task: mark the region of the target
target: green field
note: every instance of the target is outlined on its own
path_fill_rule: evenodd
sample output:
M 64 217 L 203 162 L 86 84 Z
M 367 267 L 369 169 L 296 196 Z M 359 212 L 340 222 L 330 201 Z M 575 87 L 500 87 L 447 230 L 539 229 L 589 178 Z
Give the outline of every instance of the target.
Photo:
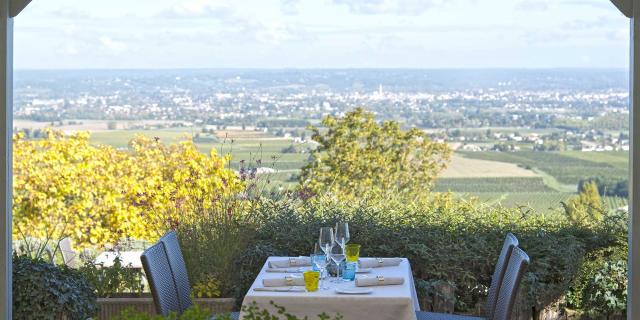
M 582 152 L 574 151 L 553 153 L 547 152 L 519 151 L 521 152 L 458 152 L 441 178 L 436 181 L 435 191 L 442 192 L 451 191 L 462 197 L 475 197 L 491 205 L 516 206 L 530 207 L 540 212 L 547 212 L 561 209 L 561 202 L 575 195 L 577 182 L 584 178 L 600 176 L 623 180 L 627 178 L 628 152 Z M 230 166 L 235 169 L 240 168 L 242 159 L 247 166 L 274 168 L 276 172 L 263 175 L 264 180 L 268 180 L 272 186 L 293 187 L 296 183 L 299 171 L 309 157 L 308 153 L 283 153 L 284 149 L 291 146 L 293 140 L 253 131 L 230 130 L 222 133 L 218 131 L 217 136 L 201 134 L 200 129 L 172 128 L 173 129 L 97 131 L 92 134 L 92 142 L 98 144 L 107 144 L 119 148 L 125 148 L 133 137 L 137 134 L 160 138 L 164 143 L 173 143 L 193 137 L 199 132 L 201 137 L 193 140 L 200 151 L 208 153 L 213 148 L 220 154 L 232 154 Z M 607 207 L 614 209 L 627 205 L 627 199 L 607 197 L 604 202 Z
M 283 150 L 292 144 L 292 139 L 278 138 L 270 135 L 256 132 L 230 131 L 227 137 L 204 136 L 200 139 L 194 140 L 196 146 L 202 152 L 207 153 L 214 149 L 220 154 L 232 154 L 231 168 L 240 168 L 240 162 L 243 161 L 248 165 L 260 167 L 269 167 L 278 170 L 299 170 L 307 160 L 309 154 L 299 153 L 283 153 Z M 184 128 L 177 128 L 173 129 L 149 130 L 119 130 L 95 132 L 90 136 L 93 143 L 110 145 L 119 148 L 126 148 L 130 140 L 139 134 L 151 137 L 158 137 L 163 142 L 169 144 L 176 143 L 182 140 L 189 139 L 201 130 L 195 129 L 191 132 Z M 262 164 L 257 164 L 258 160 Z
M 523 151 L 519 152 L 464 152 L 463 155 L 468 158 L 508 162 L 517 164 L 526 168 L 537 169 L 553 177 L 563 184 L 567 184 L 576 185 L 580 180 L 584 178 L 601 176 L 613 179 L 626 179 L 628 175 L 625 160 L 629 154 L 624 152 L 544 152 Z
M 478 193 L 457 193 L 456 195 L 465 198 L 476 198 L 489 205 L 500 205 L 506 207 L 521 207 L 525 209 L 529 208 L 534 210 L 539 213 L 558 212 L 562 210 L 562 203 L 575 195 L 574 193 L 542 192 L 510 193 L 476 192 Z M 610 210 L 616 210 L 627 205 L 627 199 L 616 197 L 603 197 L 604 206 Z
M 475 192 L 508 192 L 512 193 L 535 192 L 553 192 L 554 190 L 545 185 L 544 180 L 540 177 L 498 177 L 494 178 L 439 178 L 436 183 L 435 191 L 444 192 L 450 191 L 462 193 Z

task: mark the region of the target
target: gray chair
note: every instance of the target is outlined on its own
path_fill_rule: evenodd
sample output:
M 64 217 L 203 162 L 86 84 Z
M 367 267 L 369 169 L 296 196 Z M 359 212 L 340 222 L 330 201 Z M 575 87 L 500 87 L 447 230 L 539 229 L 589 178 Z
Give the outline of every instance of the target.
M 522 277 L 530 262 L 528 255 L 520 248 L 516 247 L 513 250 L 506 269 L 499 292 L 494 314 L 492 320 L 509 320 L 511 316 Z
M 183 312 L 193 304 L 191 297 L 191 288 L 186 267 L 181 249 L 178 240 L 177 235 L 175 231 L 171 231 L 160 238 L 160 242 L 162 242 L 166 248 L 170 266 L 178 293 L 178 295 L 180 306 L 180 313 Z
M 149 285 L 153 298 L 157 313 L 163 316 L 167 316 L 171 313 L 180 313 L 180 306 L 177 291 L 166 251 L 163 243 L 159 242 L 145 250 L 141 256 L 141 260 Z
M 182 252 L 179 243 L 176 232 L 172 230 L 160 238 L 159 242 L 163 244 L 167 254 L 170 267 L 177 294 L 180 310 L 177 314 L 181 314 L 193 304 L 191 297 L 191 288 L 188 276 L 188 273 Z M 235 312 L 231 314 L 231 319 L 235 320 L 239 319 L 239 313 Z
M 447 319 L 454 320 L 493 319 L 493 315 L 495 311 L 498 294 L 505 272 L 507 268 L 507 264 L 514 248 L 519 245 L 518 239 L 512 234 L 508 233 L 505 239 L 496 265 L 494 271 L 485 306 L 485 318 L 450 314 L 427 312 L 418 311 L 416 314 L 418 320 L 442 320 Z
M 500 289 L 507 267 L 508 262 L 514 248 L 519 247 L 519 241 L 512 233 L 508 233 L 506 237 L 496 265 L 494 269 L 494 273 L 491 280 L 491 283 L 485 305 L 485 317 L 488 319 L 492 319 L 495 311 L 499 289 Z

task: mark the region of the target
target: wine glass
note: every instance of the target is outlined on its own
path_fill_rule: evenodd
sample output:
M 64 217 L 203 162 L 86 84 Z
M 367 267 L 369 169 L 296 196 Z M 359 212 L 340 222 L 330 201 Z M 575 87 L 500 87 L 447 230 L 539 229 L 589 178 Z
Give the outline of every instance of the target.
M 350 238 L 349 229 L 348 223 L 344 222 L 346 223 L 337 223 L 335 229 L 335 240 L 338 245 L 344 250 L 346 245 L 349 241 Z
M 320 271 L 320 282 L 319 287 L 324 290 L 328 289 L 328 287 L 325 287 L 324 284 L 323 279 L 324 279 L 323 275 L 327 266 L 329 262 L 327 255 L 321 252 L 319 253 L 314 253 L 312 256 L 312 263 L 314 263 Z
M 322 227 L 320 230 L 320 234 L 318 243 L 323 251 L 328 256 L 332 247 L 333 247 L 335 239 L 334 237 L 333 228 L 329 227 Z
M 331 282 L 341 282 L 341 270 L 340 266 L 341 262 L 345 259 L 345 254 L 344 249 L 340 246 L 333 246 L 335 247 L 331 248 L 330 255 L 331 259 L 333 260 L 336 265 L 337 269 L 337 279 Z
M 324 256 L 325 254 L 323 250 L 320 247 L 317 241 L 314 244 L 314 248 L 310 256 L 311 258 L 313 269 L 315 271 L 320 271 L 321 273 L 320 278 L 324 277 L 324 274 L 322 274 L 322 270 L 314 263 L 316 256 Z

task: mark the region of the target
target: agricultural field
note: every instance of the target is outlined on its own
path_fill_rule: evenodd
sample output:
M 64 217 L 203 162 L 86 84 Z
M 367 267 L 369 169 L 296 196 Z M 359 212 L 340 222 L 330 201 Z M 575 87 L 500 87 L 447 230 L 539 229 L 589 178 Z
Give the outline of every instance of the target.
M 485 192 L 492 193 L 498 192 L 519 193 L 542 192 L 552 192 L 556 191 L 544 184 L 544 180 L 540 177 L 492 177 L 474 178 L 441 178 L 437 180 L 435 190 L 441 192 L 453 191 L 451 192 L 470 193 Z
M 268 180 L 269 187 L 277 187 L 289 188 L 294 186 L 297 181 L 298 174 L 300 169 L 308 159 L 309 153 L 284 153 L 285 149 L 290 148 L 294 142 L 289 138 L 276 137 L 266 133 L 250 130 L 233 130 L 218 131 L 214 134 L 203 134 L 201 128 L 188 129 L 184 128 L 171 128 L 169 129 L 141 130 L 117 130 L 92 132 L 91 139 L 93 143 L 110 145 L 117 148 L 126 148 L 130 140 L 140 134 L 152 137 L 157 137 L 165 143 L 170 144 L 179 142 L 186 139 L 192 139 L 201 152 L 208 153 L 213 149 L 220 154 L 230 154 L 232 161 L 227 165 L 237 170 L 243 165 L 251 167 L 260 167 L 272 169 L 276 172 L 262 174 L 260 181 L 266 184 Z M 309 148 L 305 144 L 295 144 L 300 152 Z
M 92 143 L 109 145 L 119 148 L 126 148 L 130 140 L 140 134 L 152 137 L 157 137 L 165 143 L 170 144 L 193 138 L 194 142 L 200 151 L 207 153 L 214 149 L 220 154 L 231 154 L 232 158 L 231 167 L 240 168 L 240 162 L 244 161 L 246 165 L 261 167 L 269 167 L 278 170 L 297 170 L 302 167 L 308 157 L 308 153 L 284 153 L 283 151 L 294 143 L 292 139 L 276 137 L 265 133 L 253 131 L 231 130 L 218 132 L 214 135 L 204 134 L 197 129 L 190 131 L 184 128 L 177 128 L 173 129 L 149 130 L 117 130 L 92 133 L 91 137 Z
M 615 179 L 627 179 L 627 170 L 626 165 L 621 165 L 628 155 L 624 152 L 546 152 L 521 151 L 519 152 L 466 152 L 462 153 L 466 158 L 499 161 L 513 163 L 528 169 L 536 169 L 546 173 L 553 177 L 563 184 L 575 185 L 583 178 L 600 176 Z
M 489 160 L 501 163 L 508 162 L 537 173 L 538 178 L 522 177 L 517 178 L 451 179 L 440 179 L 436 187 L 438 191 L 446 189 L 467 197 L 475 197 L 484 202 L 506 206 L 524 206 L 532 208 L 539 212 L 547 212 L 561 209 L 561 203 L 574 196 L 577 190 L 577 184 L 581 179 L 600 176 L 623 180 L 627 178 L 628 152 L 584 152 L 574 151 L 554 153 L 546 152 L 521 151 L 517 152 L 460 152 L 459 155 L 469 159 Z M 604 201 L 607 208 L 614 210 L 627 205 L 627 199 L 616 197 L 605 197 Z
M 533 171 L 520 167 L 516 164 L 504 162 L 469 158 L 454 154 L 447 168 L 440 175 L 441 178 L 472 178 L 495 177 L 523 177 L 527 178 L 531 177 L 535 177 L 538 175 Z
M 546 213 L 561 209 L 561 202 L 565 201 L 576 194 L 576 184 L 581 179 L 593 176 L 605 176 L 623 179 L 627 176 L 628 154 L 624 152 L 583 152 L 573 151 L 557 153 L 545 152 L 522 151 L 518 152 L 456 152 L 453 156 L 448 168 L 442 172 L 435 185 L 435 192 L 452 192 L 461 197 L 468 198 L 477 198 L 489 205 L 531 208 L 538 212 Z M 239 169 L 243 162 L 245 166 L 272 168 L 275 172 L 263 174 L 263 181 L 268 181 L 270 186 L 289 188 L 295 186 L 300 169 L 308 159 L 310 146 L 306 144 L 294 143 L 291 138 L 285 138 L 258 131 L 234 129 L 218 131 L 214 134 L 202 132 L 201 128 L 169 128 L 148 130 L 121 130 L 97 131 L 92 133 L 92 141 L 97 144 L 106 144 L 125 149 L 130 141 L 137 133 L 159 138 L 166 143 L 173 143 L 192 138 L 200 150 L 207 153 L 213 148 L 220 154 L 232 154 L 231 168 Z M 607 197 L 604 204 L 611 209 L 623 208 L 627 203 L 625 198 Z M 289 150 L 293 144 L 295 149 Z
M 546 213 L 558 211 L 562 209 L 562 205 L 561 202 L 566 201 L 576 194 L 570 193 L 548 192 L 469 192 L 465 193 L 459 193 L 458 195 L 465 198 L 475 198 L 489 206 L 500 205 L 506 207 L 520 207 L 524 210 L 531 209 L 538 213 Z

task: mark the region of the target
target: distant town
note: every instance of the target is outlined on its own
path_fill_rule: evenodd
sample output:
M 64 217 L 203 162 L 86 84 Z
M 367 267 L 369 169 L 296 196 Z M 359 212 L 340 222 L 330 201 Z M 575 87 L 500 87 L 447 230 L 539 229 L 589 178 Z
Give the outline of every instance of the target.
M 483 80 L 488 83 L 447 84 L 446 79 L 440 79 L 444 71 L 431 72 L 373 71 L 360 70 L 355 74 L 343 70 L 325 71 L 260 71 L 234 70 L 160 72 L 130 71 L 114 74 L 110 72 L 72 72 L 63 75 L 51 74 L 51 79 L 33 76 L 34 70 L 17 74 L 15 118 L 58 124 L 65 121 L 100 120 L 118 121 L 131 120 L 157 120 L 167 122 L 174 126 L 211 126 L 217 128 L 236 126 L 269 131 L 280 136 L 306 138 L 304 128 L 319 121 L 325 115 L 339 115 L 358 106 L 374 111 L 380 120 L 397 120 L 407 127 L 418 127 L 428 131 L 437 139 L 450 142 L 467 151 L 514 151 L 525 148 L 541 151 L 579 150 L 584 151 L 605 151 L 628 150 L 628 91 L 625 87 L 624 74 L 613 71 L 577 71 L 584 74 L 584 83 L 572 78 L 558 87 L 552 83 L 561 83 L 565 71 L 523 72 L 502 76 L 499 71 Z M 472 71 L 450 71 L 464 79 L 478 76 Z M 140 129 L 145 127 L 133 124 L 129 129 Z M 352 82 L 346 82 L 344 78 L 353 78 Z M 536 83 L 537 79 L 549 85 Z

